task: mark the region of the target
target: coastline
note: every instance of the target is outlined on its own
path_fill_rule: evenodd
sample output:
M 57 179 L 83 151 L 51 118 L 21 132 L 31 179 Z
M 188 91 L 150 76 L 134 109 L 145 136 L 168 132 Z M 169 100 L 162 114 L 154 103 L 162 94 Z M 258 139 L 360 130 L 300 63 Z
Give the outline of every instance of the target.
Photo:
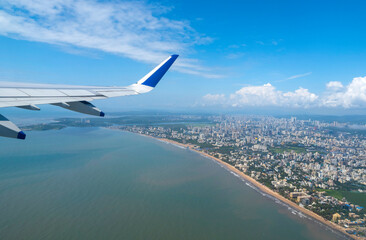
M 167 143 L 193 151 L 203 156 L 215 161 L 225 168 L 239 177 L 243 179 L 247 182 L 251 184 L 261 192 L 267 194 L 272 197 L 280 201 L 290 207 L 309 217 L 330 228 L 351 239 L 361 240 L 364 239 L 347 233 L 345 228 L 325 219 L 319 215 L 307 209 L 300 206 L 276 192 L 264 185 L 237 169 L 233 166 L 225 162 L 202 151 L 197 150 L 191 147 L 193 145 L 180 143 L 173 140 L 168 139 L 164 138 L 159 138 L 144 134 L 136 133 L 142 136 L 148 137 L 162 142 Z

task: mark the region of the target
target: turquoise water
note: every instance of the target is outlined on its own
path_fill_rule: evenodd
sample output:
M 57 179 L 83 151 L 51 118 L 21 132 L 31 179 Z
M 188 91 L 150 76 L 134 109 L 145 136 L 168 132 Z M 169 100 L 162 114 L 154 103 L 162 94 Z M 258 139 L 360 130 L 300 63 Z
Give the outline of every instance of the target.
M 193 152 L 135 134 L 104 129 L 84 128 L 71 128 L 60 131 L 30 132 L 26 141 L 20 141 L 9 139 L 0 139 L 0 239 L 237 239 L 342 239 L 342 237 L 307 219 L 291 213 L 287 208 L 264 196 L 249 187 L 240 179 L 234 176 L 216 163 Z

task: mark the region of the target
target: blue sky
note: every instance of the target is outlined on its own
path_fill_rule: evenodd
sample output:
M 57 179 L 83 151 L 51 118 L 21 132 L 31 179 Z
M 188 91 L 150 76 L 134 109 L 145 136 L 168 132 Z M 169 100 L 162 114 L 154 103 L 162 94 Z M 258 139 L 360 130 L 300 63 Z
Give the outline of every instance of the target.
M 94 103 L 107 111 L 121 111 L 135 109 L 174 109 L 197 110 L 218 109 L 222 110 L 269 109 L 287 109 L 297 113 L 322 112 L 363 113 L 366 106 L 366 27 L 364 15 L 366 5 L 364 1 L 156 1 L 118 1 L 56 0 L 52 1 L 28 0 L 1 0 L 0 5 L 0 81 L 52 83 L 87 85 L 128 85 L 136 81 L 167 56 L 174 53 L 180 54 L 179 60 L 154 91 L 145 95 L 99 101 Z

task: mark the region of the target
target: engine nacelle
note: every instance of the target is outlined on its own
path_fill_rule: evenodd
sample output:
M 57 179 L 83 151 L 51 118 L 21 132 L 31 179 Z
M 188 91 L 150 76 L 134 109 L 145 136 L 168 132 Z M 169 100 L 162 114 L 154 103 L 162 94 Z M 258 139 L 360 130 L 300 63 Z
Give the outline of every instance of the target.
M 7 119 L 7 118 L 0 114 L 0 136 L 7 137 L 11 138 L 24 139 L 26 138 L 26 134 L 22 131 L 13 123 Z

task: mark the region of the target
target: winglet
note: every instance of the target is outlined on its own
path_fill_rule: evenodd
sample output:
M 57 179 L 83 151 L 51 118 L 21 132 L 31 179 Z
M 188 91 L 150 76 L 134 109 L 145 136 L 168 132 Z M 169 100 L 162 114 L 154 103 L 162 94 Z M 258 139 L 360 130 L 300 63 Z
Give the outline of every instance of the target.
M 175 55 L 172 55 L 169 57 L 155 68 L 141 79 L 136 83 L 140 85 L 145 85 L 154 88 L 158 83 L 161 79 L 178 57 L 180 55 Z

